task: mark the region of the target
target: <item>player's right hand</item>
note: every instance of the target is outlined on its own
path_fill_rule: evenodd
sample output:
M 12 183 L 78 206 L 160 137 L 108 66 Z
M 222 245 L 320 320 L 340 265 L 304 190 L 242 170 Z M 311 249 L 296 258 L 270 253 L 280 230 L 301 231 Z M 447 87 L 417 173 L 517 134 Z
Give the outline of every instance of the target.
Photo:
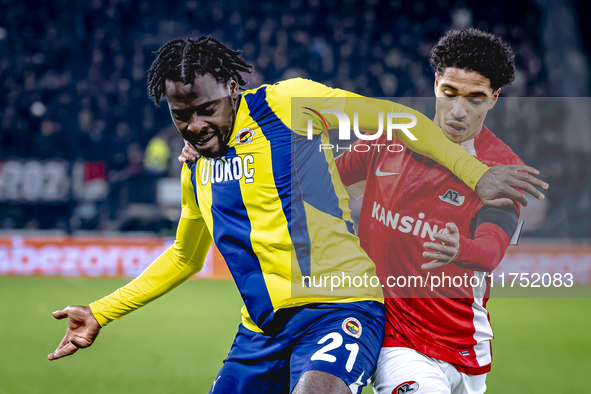
M 199 157 L 199 155 L 195 148 L 185 140 L 184 141 L 184 146 L 180 156 L 179 155 L 178 159 L 181 164 L 185 162 L 190 162 L 195 163 Z
M 57 319 L 61 319 L 68 318 L 68 328 L 62 341 L 54 352 L 48 355 L 48 360 L 53 360 L 68 356 L 74 353 L 79 349 L 91 346 L 98 334 L 101 328 L 99 324 L 93 315 L 89 307 L 85 306 L 68 306 L 67 308 L 53 312 L 53 316 Z
M 544 194 L 537 190 L 535 186 L 539 187 L 543 189 L 548 189 L 548 183 L 528 174 L 538 175 L 539 171 L 532 167 L 524 165 L 498 165 L 491 168 L 485 173 L 477 184 L 475 190 L 479 195 L 484 204 L 497 207 L 504 206 L 509 206 L 513 204 L 513 200 L 520 202 L 523 206 L 527 206 L 528 202 L 525 196 L 518 190 L 521 189 L 541 201 L 545 198 Z

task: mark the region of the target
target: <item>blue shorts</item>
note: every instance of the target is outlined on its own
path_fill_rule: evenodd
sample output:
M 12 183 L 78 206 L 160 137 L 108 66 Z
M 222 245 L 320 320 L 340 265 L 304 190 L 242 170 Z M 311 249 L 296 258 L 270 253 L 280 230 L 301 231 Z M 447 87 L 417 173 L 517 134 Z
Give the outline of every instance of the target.
M 301 376 L 307 371 L 315 370 L 329 373 L 342 379 L 351 389 L 352 393 L 359 393 L 374 371 L 383 340 L 385 315 L 383 304 L 373 301 L 327 304 L 312 304 L 278 311 L 273 318 L 272 326 L 263 333 L 252 332 L 241 324 L 230 351 L 209 392 L 210 394 L 231 393 L 290 393 Z

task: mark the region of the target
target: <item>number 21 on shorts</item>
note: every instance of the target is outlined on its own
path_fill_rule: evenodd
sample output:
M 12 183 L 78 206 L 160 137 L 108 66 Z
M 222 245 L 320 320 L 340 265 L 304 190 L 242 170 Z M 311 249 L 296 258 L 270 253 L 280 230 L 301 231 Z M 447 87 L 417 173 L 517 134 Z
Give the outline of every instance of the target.
M 336 362 L 337 358 L 334 354 L 330 354 L 330 352 L 341 347 L 344 341 L 342 335 L 338 332 L 333 332 L 326 335 L 318 341 L 319 346 L 328 343 L 311 356 L 311 361 L 318 360 L 332 363 Z M 343 321 L 342 328 L 347 334 L 356 338 L 359 338 L 361 334 L 361 325 L 357 319 L 353 318 L 348 318 Z M 351 344 L 345 344 L 345 349 L 349 351 L 349 353 L 345 367 L 346 371 L 349 372 L 352 370 L 359 351 L 359 346 L 356 342 Z
M 335 332 L 326 335 L 317 343 L 321 345 L 328 341 L 330 342 L 312 355 L 311 359 L 312 361 L 317 360 L 333 363 L 337 360 L 336 356 L 329 353 L 332 350 L 339 348 L 343 343 L 343 339 L 342 334 Z M 345 367 L 346 371 L 350 373 L 352 369 L 359 351 L 359 345 L 356 343 L 352 344 L 346 344 L 345 348 L 350 352 Z

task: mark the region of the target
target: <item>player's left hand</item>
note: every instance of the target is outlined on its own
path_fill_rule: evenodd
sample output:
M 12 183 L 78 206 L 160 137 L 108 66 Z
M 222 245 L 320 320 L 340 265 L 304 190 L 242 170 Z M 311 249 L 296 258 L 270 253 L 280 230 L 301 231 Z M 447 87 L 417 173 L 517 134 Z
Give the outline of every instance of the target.
M 186 162 L 190 162 L 195 163 L 199 157 L 199 155 L 195 148 L 185 140 L 184 141 L 184 146 L 182 150 L 181 154 L 178 158 L 178 159 L 181 164 Z
M 448 264 L 453 261 L 459 252 L 460 242 L 460 237 L 458 227 L 453 223 L 447 223 L 445 228 L 441 233 L 437 233 L 432 236 L 436 239 L 440 241 L 440 243 L 424 242 L 424 248 L 434 251 L 435 252 L 427 251 L 423 252 L 423 257 L 433 259 L 433 260 L 422 265 L 422 269 L 429 269 L 438 268 Z

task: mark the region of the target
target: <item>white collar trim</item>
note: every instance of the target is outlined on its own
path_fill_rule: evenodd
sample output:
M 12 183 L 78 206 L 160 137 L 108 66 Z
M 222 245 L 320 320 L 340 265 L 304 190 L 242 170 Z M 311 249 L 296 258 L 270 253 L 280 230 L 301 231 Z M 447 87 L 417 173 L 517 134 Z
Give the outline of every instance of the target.
M 468 151 L 471 155 L 476 157 L 477 156 L 476 153 L 474 146 L 474 138 L 469 140 L 468 140 L 461 143 L 461 146 Z

